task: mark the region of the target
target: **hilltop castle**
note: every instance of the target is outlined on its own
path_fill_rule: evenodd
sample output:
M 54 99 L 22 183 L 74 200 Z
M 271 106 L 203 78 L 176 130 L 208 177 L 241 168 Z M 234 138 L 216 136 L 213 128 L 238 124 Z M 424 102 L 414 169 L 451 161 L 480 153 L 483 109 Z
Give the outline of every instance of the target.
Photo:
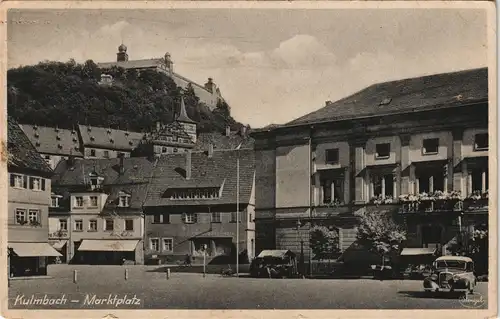
M 97 66 L 101 69 L 107 69 L 115 66 L 126 69 L 136 69 L 137 71 L 148 69 L 157 71 L 169 75 L 178 86 L 185 90 L 190 84 L 193 88 L 195 93 L 199 98 L 200 102 L 204 103 L 212 110 L 216 107 L 218 102 L 223 100 L 220 90 L 210 77 L 203 86 L 193 81 L 174 72 L 172 59 L 170 53 L 166 53 L 163 58 L 146 59 L 136 60 L 129 60 L 129 56 L 127 52 L 127 47 L 122 43 L 118 48 L 116 62 L 97 63 Z

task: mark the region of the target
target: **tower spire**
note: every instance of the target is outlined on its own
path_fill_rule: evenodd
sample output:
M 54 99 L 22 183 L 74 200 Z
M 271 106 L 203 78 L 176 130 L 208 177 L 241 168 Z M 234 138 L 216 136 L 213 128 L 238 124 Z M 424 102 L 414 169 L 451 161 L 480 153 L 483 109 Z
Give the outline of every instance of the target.
M 176 119 L 177 122 L 192 123 L 197 123 L 188 117 L 187 113 L 184 101 L 183 95 L 181 95 L 180 110 L 178 117 Z

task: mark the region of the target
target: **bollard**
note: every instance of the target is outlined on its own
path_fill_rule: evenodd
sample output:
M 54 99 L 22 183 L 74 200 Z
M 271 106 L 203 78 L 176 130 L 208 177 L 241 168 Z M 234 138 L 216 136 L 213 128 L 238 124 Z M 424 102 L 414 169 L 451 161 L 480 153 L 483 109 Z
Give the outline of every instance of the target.
M 166 279 L 170 279 L 170 268 L 167 268 L 166 273 Z
M 73 282 L 76 283 L 77 283 L 77 270 L 74 270 L 73 277 Z
M 125 269 L 125 280 L 128 280 L 128 269 Z

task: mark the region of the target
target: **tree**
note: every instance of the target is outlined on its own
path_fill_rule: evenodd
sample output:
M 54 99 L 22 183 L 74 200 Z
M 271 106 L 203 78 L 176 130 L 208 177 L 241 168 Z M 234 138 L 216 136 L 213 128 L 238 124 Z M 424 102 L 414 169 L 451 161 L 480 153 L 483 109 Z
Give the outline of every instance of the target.
M 324 258 L 333 253 L 337 253 L 340 251 L 339 244 L 339 236 L 337 230 L 333 229 L 331 231 L 328 227 L 320 225 L 314 225 L 310 230 L 310 240 L 309 245 L 315 257 L 319 260 L 326 259 Z
M 384 266 L 386 257 L 399 253 L 401 243 L 406 239 L 406 231 L 401 228 L 388 214 L 377 212 L 365 212 L 361 217 L 360 223 L 357 227 L 357 239 L 359 243 L 366 247 L 368 247 L 374 252 L 381 256 L 382 266 Z

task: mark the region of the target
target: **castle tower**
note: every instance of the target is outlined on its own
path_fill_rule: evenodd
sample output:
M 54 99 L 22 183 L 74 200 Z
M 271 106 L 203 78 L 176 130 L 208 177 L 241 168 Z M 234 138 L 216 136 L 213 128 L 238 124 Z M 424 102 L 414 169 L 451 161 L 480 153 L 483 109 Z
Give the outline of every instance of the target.
M 168 52 L 167 52 L 164 57 L 164 61 L 165 65 L 166 68 L 170 75 L 173 71 L 173 62 L 171 58 L 171 54 Z
M 181 124 L 183 127 L 185 131 L 191 138 L 194 143 L 196 143 L 197 135 L 197 123 L 188 117 L 183 97 L 181 94 L 181 101 L 179 114 L 176 119 L 175 121 Z
M 121 62 L 128 61 L 127 47 L 123 44 L 121 44 L 118 48 L 117 58 L 117 62 Z

